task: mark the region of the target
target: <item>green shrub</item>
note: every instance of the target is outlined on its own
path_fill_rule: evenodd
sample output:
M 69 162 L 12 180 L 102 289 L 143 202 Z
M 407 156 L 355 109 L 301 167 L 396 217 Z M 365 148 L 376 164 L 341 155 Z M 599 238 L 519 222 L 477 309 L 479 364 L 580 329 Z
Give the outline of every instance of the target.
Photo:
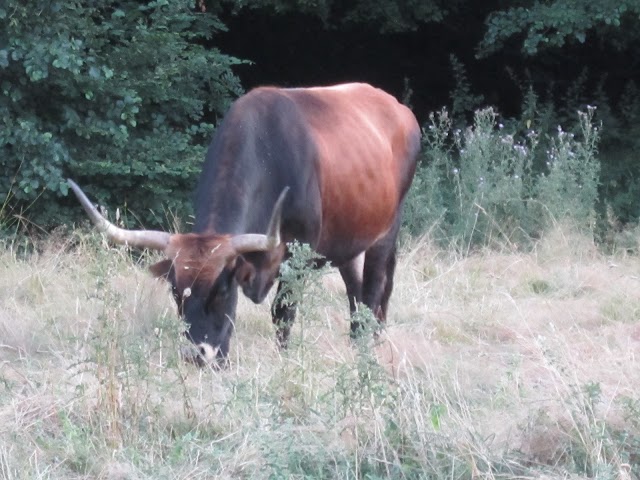
M 504 123 L 521 131 L 530 127 L 540 133 L 541 147 L 534 161 L 534 171 L 545 172 L 548 168 L 546 151 L 556 147 L 549 141 L 557 136 L 556 132 L 559 124 L 568 133 L 572 132 L 582 139 L 584 122 L 580 115 L 575 112 L 586 109 L 592 123 L 601 125 L 602 129 L 590 133 L 597 137 L 599 164 L 597 213 L 601 228 L 598 233 L 601 238 L 611 236 L 611 227 L 609 219 L 613 216 L 618 224 L 616 230 L 629 223 L 635 224 L 640 217 L 640 173 L 636 153 L 640 147 L 640 91 L 633 80 L 629 80 L 618 97 L 612 99 L 605 91 L 606 76 L 592 79 L 585 68 L 564 92 L 550 84 L 546 92 L 536 92 L 531 85 L 531 79 L 524 81 L 512 76 L 521 89 L 523 99 L 520 119 L 510 119 Z M 596 106 L 597 110 L 589 109 L 588 105 Z
M 69 2 L 55 1 L 36 6 L 26 3 L 13 3 L 10 9 L 0 8 L 0 165 L 0 198 L 10 202 L 2 208 L 4 217 L 11 219 L 27 210 L 29 220 L 47 228 L 72 219 L 70 205 L 77 209 L 76 202 L 64 198 L 67 194 L 66 176 L 73 176 L 91 197 L 111 207 L 131 207 L 137 222 L 160 223 L 165 219 L 164 208 L 186 217 L 190 195 L 213 125 L 204 121 L 206 115 L 224 112 L 233 98 L 242 92 L 239 83 L 230 68 L 239 61 L 203 44 L 204 40 L 224 27 L 213 14 L 195 13 L 193 1 L 92 2 L 78 0 Z
M 531 129 L 520 135 L 513 125 L 508 128 L 498 123 L 497 114 L 492 108 L 476 111 L 473 125 L 463 130 L 454 130 L 448 114 L 445 110 L 431 116 L 423 138 L 423 161 L 418 170 L 414 184 L 407 200 L 405 226 L 410 233 L 419 234 L 427 231 L 442 244 L 452 243 L 460 250 L 466 251 L 477 246 L 507 245 L 515 247 L 525 244 L 558 221 L 567 220 L 593 231 L 598 190 L 600 164 L 596 158 L 599 129 L 594 126 L 594 108 L 579 113 L 580 139 L 558 127 L 556 137 L 542 136 L 545 144 L 549 145 L 545 152 L 541 151 L 541 135 Z
M 594 107 L 589 107 L 586 112 L 579 112 L 579 121 L 582 141 L 577 141 L 573 134 L 564 132 L 559 126 L 557 136 L 550 141 L 550 147 L 547 153 L 547 173 L 541 173 L 535 184 L 534 196 L 537 200 L 536 205 L 540 216 L 544 216 L 545 212 L 549 213 L 551 222 L 558 219 L 570 219 L 581 225 L 595 227 L 595 207 L 598 196 L 598 188 L 600 169 L 600 163 L 596 158 L 599 135 L 598 127 L 593 125 Z
M 418 167 L 404 206 L 403 224 L 406 231 L 413 235 L 417 235 L 439 229 L 445 225 L 443 218 L 447 211 L 447 207 L 453 200 L 453 193 L 450 187 L 453 168 L 451 157 L 452 146 L 449 141 L 449 134 L 452 126 L 452 122 L 447 111 L 443 109 L 439 114 L 431 114 L 427 125 L 422 137 L 422 160 Z

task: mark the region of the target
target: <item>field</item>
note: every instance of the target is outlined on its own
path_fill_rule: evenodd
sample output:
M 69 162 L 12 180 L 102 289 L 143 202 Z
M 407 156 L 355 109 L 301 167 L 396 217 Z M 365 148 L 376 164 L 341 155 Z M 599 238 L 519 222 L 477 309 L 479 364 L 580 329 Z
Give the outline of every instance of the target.
M 375 344 L 371 338 L 353 344 L 348 337 L 348 310 L 341 279 L 335 271 L 311 278 L 288 352 L 277 351 L 267 303 L 257 306 L 241 299 L 229 370 L 197 369 L 178 360 L 182 329 L 166 285 L 151 278 L 144 268 L 153 258 L 134 258 L 125 249 L 109 247 L 98 237 L 77 232 L 49 239 L 29 256 L 15 242 L 0 250 L 0 479 L 27 479 L 390 478 L 474 479 L 479 478 L 572 478 L 631 479 L 640 476 L 640 258 L 628 255 L 605 256 L 585 237 L 558 229 L 541 240 L 531 252 L 478 252 L 465 257 L 435 247 L 427 240 L 410 242 L 402 246 L 388 326 Z

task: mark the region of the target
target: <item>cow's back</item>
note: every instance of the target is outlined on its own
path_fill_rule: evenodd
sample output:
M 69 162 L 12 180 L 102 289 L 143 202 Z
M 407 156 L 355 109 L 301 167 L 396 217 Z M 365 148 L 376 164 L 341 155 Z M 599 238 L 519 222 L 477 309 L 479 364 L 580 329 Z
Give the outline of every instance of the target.
M 283 237 L 288 241 L 294 238 L 309 243 L 320 253 L 336 264 L 344 262 L 367 248 L 388 231 L 395 220 L 414 173 L 421 132 L 411 111 L 385 92 L 365 84 L 347 84 L 338 86 L 301 89 L 256 88 L 236 101 L 218 129 L 207 154 L 196 202 L 196 231 L 212 230 L 228 233 L 263 232 L 271 209 L 279 193 L 288 185 L 290 189 L 283 211 Z
M 317 163 L 322 201 L 322 229 L 316 248 L 322 254 L 335 260 L 345 260 L 369 247 L 393 225 L 414 174 L 420 139 L 420 129 L 412 112 L 390 95 L 367 84 L 348 84 L 332 87 L 286 90 L 301 110 L 317 147 L 318 154 Z

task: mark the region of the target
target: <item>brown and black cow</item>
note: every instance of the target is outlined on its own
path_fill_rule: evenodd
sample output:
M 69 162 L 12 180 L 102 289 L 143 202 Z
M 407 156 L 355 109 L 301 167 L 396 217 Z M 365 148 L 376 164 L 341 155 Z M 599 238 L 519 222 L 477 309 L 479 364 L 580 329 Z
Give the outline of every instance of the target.
M 392 288 L 396 257 L 396 243 L 403 201 L 414 175 L 420 143 L 420 128 L 412 112 L 390 95 L 369 85 L 355 83 L 326 87 L 285 89 L 270 87 L 257 88 L 235 101 L 215 134 L 208 151 L 196 194 L 194 231 L 188 234 L 170 234 L 166 232 L 122 230 L 104 219 L 77 186 L 70 181 L 71 186 L 95 224 L 114 242 L 163 251 L 167 258 L 150 267 L 153 274 L 169 280 L 180 313 L 188 324 L 188 336 L 199 349 L 199 361 L 226 363 L 234 324 L 238 285 L 253 302 L 262 302 L 277 278 L 280 265 L 287 256 L 286 243 L 295 240 L 309 245 L 339 269 L 346 286 L 351 313 L 360 301 L 372 310 L 380 322 L 384 322 Z M 271 312 L 279 345 L 285 347 L 295 314 L 295 306 L 280 303 L 277 296 Z M 360 326 L 352 320 L 351 329 L 354 335 Z

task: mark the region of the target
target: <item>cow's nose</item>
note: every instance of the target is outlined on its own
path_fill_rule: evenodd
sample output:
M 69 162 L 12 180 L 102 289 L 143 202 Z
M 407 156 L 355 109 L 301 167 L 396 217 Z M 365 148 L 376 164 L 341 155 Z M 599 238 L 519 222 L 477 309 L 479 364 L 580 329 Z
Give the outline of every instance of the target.
M 215 360 L 218 348 L 214 348 L 209 344 L 203 342 L 197 345 L 197 347 L 199 356 L 203 359 L 206 364 L 211 365 Z
M 215 348 L 204 342 L 197 345 L 189 346 L 183 346 L 181 349 L 181 357 L 185 362 L 194 364 L 201 367 L 207 365 L 212 365 L 216 358 L 218 348 Z

